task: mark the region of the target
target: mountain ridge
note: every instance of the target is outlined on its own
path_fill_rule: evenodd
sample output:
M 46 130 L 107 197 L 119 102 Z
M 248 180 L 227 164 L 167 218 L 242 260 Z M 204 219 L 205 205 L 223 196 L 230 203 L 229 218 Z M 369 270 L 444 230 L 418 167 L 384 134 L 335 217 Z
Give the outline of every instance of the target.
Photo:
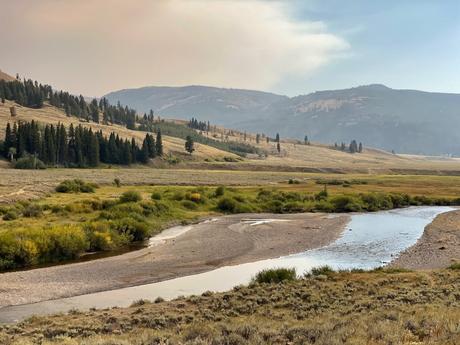
M 202 86 L 166 87 L 143 87 L 143 95 L 137 88 L 113 92 L 105 96 L 113 103 L 119 101 L 142 112 L 152 109 L 161 116 L 188 119 L 193 117 L 227 127 L 256 132 L 261 132 L 274 136 L 277 132 L 284 136 L 303 139 L 306 134 L 313 140 L 327 143 L 346 142 L 356 139 L 374 147 L 405 153 L 439 155 L 445 154 L 460 155 L 460 136 L 454 129 L 460 125 L 460 94 L 423 91 L 408 89 L 394 89 L 382 84 L 369 84 L 346 89 L 317 91 L 312 93 L 291 97 L 253 90 L 219 88 Z

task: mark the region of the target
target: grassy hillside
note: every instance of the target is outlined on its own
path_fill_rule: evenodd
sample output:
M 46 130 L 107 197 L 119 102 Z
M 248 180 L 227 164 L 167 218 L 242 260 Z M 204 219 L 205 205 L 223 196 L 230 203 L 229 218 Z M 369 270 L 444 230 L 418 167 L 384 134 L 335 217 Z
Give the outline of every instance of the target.
M 16 78 L 14 78 L 11 76 L 0 70 L 0 80 L 12 81 Z
M 396 155 L 380 150 L 365 147 L 363 153 L 355 154 L 340 151 L 323 144 L 315 143 L 311 145 L 305 145 L 299 141 L 281 139 L 281 153 L 277 152 L 276 143 L 271 140 L 268 144 L 263 137 L 257 144 L 255 134 L 246 133 L 246 141 L 244 132 L 213 126 L 209 133 L 203 132 L 203 143 L 195 143 L 196 150 L 192 156 L 185 154 L 183 135 L 191 130 L 184 127 L 184 132 L 177 134 L 177 130 L 171 132 L 172 136 L 168 136 L 168 122 L 161 124 L 165 132 L 163 139 L 166 153 L 179 157 L 179 163 L 175 167 L 182 168 L 217 169 L 267 170 L 306 171 L 380 173 L 424 173 L 431 174 L 460 172 L 460 159 L 441 157 L 432 157 L 412 155 Z M 20 106 L 7 100 L 5 104 L 0 104 L 0 138 L 4 137 L 4 130 L 7 122 L 35 120 L 44 123 L 82 124 L 95 130 L 102 130 L 106 135 L 115 130 L 122 138 L 134 138 L 140 143 L 147 132 L 130 130 L 121 125 L 106 125 L 82 121 L 74 117 L 69 117 L 61 110 L 46 104 L 42 109 L 33 109 Z M 221 149 L 229 150 L 227 141 L 243 146 L 256 147 L 260 154 L 248 154 L 246 158 L 242 160 L 237 155 Z M 211 144 L 215 147 L 204 144 L 208 139 L 213 142 L 226 141 L 223 145 Z M 10 106 L 15 106 L 17 110 L 17 115 L 14 119 L 10 115 Z M 175 124 L 186 125 L 186 121 L 174 121 Z
M 114 131 L 119 134 L 122 138 L 135 138 L 138 143 L 142 143 L 146 133 L 147 132 L 130 130 L 125 127 L 117 125 L 107 125 L 90 122 L 84 122 L 75 117 L 69 117 L 61 110 L 49 105 L 45 105 L 42 109 L 34 109 L 20 106 L 15 103 L 7 100 L 5 104 L 0 104 L 0 138 L 4 138 L 4 132 L 7 122 L 22 121 L 29 121 L 33 120 L 45 123 L 57 124 L 59 121 L 67 126 L 72 123 L 76 125 L 80 124 L 84 126 L 90 127 L 94 130 L 101 130 L 107 135 Z M 194 153 L 194 157 L 201 160 L 207 158 L 213 159 L 228 156 L 235 156 L 230 153 L 222 151 L 205 145 L 197 144 L 196 149 Z M 163 143 L 166 154 L 171 153 L 175 155 L 186 155 L 184 148 L 184 140 L 167 136 L 163 136 Z M 13 118 L 10 115 L 10 107 L 15 105 L 17 112 L 17 116 Z
M 34 317 L 20 325 L 0 328 L 0 340 L 1 344 L 84 345 L 120 344 L 127 345 L 154 344 L 236 344 L 240 345 L 265 344 L 337 344 L 373 345 L 396 344 L 460 344 L 460 301 L 458 294 L 460 287 L 460 270 L 448 270 L 432 272 L 404 273 L 377 270 L 369 273 L 324 273 L 320 270 L 315 275 L 298 280 L 274 284 L 257 284 L 247 287 L 236 287 L 230 292 L 215 294 L 211 293 L 163 302 L 160 298 L 155 302 L 139 301 L 129 308 L 81 312 L 77 311 L 49 317 Z

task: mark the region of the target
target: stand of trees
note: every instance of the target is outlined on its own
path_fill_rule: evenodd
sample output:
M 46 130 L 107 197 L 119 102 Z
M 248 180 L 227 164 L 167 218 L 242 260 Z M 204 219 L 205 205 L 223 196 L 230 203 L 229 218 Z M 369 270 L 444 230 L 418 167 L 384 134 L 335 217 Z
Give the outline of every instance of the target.
M 38 108 L 42 108 L 45 101 L 56 107 L 64 110 L 68 116 L 74 116 L 82 119 L 88 121 L 100 122 L 100 114 L 104 123 L 114 123 L 124 125 L 131 130 L 136 128 L 136 110 L 121 106 L 119 103 L 115 106 L 109 104 L 107 99 L 103 98 L 98 102 L 95 98 L 88 104 L 82 95 L 78 96 L 74 96 L 67 92 L 53 90 L 51 86 L 39 84 L 37 81 L 27 80 L 22 81 L 18 79 L 13 81 L 0 80 L 0 99 L 5 99 L 13 101 L 25 107 Z
M 138 162 L 147 163 L 149 159 L 159 155 L 158 148 L 162 146 L 160 135 L 160 143 L 156 142 L 151 133 L 146 136 L 140 148 L 134 140 L 123 139 L 113 132 L 108 137 L 103 135 L 102 131 L 95 132 L 90 128 L 86 128 L 80 125 L 75 127 L 71 124 L 67 129 L 63 124 L 52 125 L 48 124 L 44 126 L 35 121 L 14 123 L 11 127 L 9 122 L 6 127 L 2 153 L 7 159 L 32 157 L 41 161 L 50 166 L 79 167 L 95 167 L 102 163 L 127 165 Z
M 334 145 L 335 149 L 339 149 L 344 152 L 347 151 L 351 153 L 362 153 L 363 149 L 363 145 L 360 141 L 359 145 L 356 140 L 352 140 L 348 146 L 343 142 L 342 142 L 340 146 L 336 143 Z
M 189 121 L 188 126 L 189 127 L 197 130 L 209 132 L 210 130 L 210 122 L 199 121 L 195 118 L 193 118 Z

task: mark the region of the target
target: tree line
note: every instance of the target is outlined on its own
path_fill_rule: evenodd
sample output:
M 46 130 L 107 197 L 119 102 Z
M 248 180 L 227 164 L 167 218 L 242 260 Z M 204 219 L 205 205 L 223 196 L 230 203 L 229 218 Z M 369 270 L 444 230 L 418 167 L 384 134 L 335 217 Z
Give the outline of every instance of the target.
M 82 95 L 75 96 L 67 92 L 53 90 L 51 86 L 39 84 L 37 81 L 17 79 L 13 81 L 0 80 L 0 98 L 4 104 L 5 99 L 13 101 L 23 106 L 33 108 L 42 108 L 45 101 L 56 107 L 64 110 L 67 116 L 74 116 L 84 120 L 100 123 L 102 114 L 102 122 L 106 124 L 113 123 L 123 125 L 130 129 L 135 129 L 137 117 L 135 110 L 127 107 L 123 107 L 119 102 L 116 106 L 110 105 L 107 99 L 103 98 L 98 101 L 95 99 L 88 103 Z
M 334 145 L 335 149 L 338 149 L 345 152 L 347 151 L 351 153 L 362 153 L 363 149 L 363 145 L 360 141 L 359 144 L 358 144 L 356 140 L 352 140 L 348 146 L 343 142 L 340 145 L 340 147 L 337 143 L 337 141 Z
M 29 158 L 34 162 L 38 160 L 49 166 L 80 167 L 95 167 L 102 163 L 128 165 L 134 163 L 147 163 L 150 158 L 154 158 L 163 154 L 163 148 L 161 132 L 157 133 L 156 140 L 151 133 L 146 135 L 140 148 L 134 138 L 130 140 L 120 138 L 118 134 L 111 132 L 108 137 L 103 135 L 102 131 L 94 131 L 81 125 L 75 126 L 71 125 L 67 128 L 61 123 L 56 125 L 48 124 L 44 126 L 33 120 L 29 122 L 15 122 L 12 126 L 8 122 L 5 131 L 5 137 L 1 146 L 3 155 L 11 160 L 25 158 Z
M 193 118 L 188 122 L 188 127 L 194 129 L 202 131 L 210 132 L 210 122 L 201 121 L 197 120 L 199 119 Z

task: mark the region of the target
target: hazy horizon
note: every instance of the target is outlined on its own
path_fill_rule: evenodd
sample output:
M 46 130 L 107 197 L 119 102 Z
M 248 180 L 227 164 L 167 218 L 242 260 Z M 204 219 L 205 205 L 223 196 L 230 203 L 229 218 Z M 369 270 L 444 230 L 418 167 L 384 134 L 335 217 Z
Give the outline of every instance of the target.
M 318 1 L 210 0 L 111 1 L 105 0 L 93 1 L 20 0 L 12 2 L 1 1 L 0 29 L 3 34 L 1 70 L 37 80 L 74 93 L 98 97 L 115 90 L 152 86 L 174 86 L 201 85 L 229 88 L 258 90 L 291 96 L 329 89 L 340 89 L 371 84 L 383 84 L 392 88 L 441 92 L 460 93 L 460 76 L 453 73 L 460 62 L 460 50 L 457 43 L 460 32 L 460 3 L 453 1 L 391 1 L 377 3 L 360 0 L 348 2 L 346 6 L 335 0 L 324 2 Z

